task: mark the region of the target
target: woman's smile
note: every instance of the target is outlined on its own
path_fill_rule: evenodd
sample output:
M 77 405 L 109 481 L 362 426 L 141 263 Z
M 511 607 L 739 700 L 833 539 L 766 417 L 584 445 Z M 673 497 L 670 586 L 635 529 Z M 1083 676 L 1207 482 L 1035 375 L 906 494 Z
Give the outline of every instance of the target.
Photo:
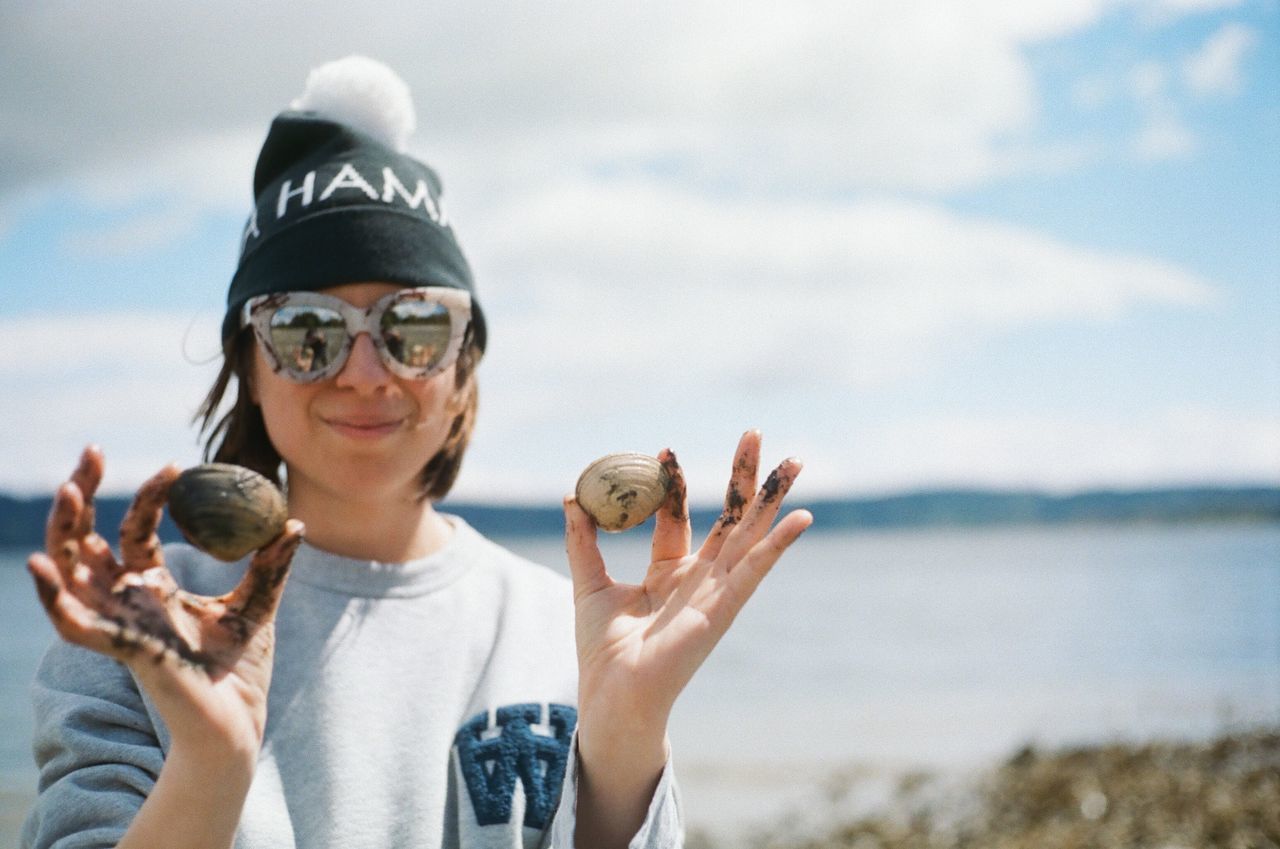
M 406 422 L 406 417 L 398 417 L 383 415 L 341 414 L 332 416 L 321 416 L 321 421 L 330 428 L 342 436 L 360 440 L 375 440 L 396 432 L 403 428 Z

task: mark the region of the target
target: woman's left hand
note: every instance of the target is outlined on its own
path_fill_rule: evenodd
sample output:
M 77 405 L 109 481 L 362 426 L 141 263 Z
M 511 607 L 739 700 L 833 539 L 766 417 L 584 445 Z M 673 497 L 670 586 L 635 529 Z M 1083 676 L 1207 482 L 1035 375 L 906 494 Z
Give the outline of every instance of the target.
M 672 705 L 779 557 L 813 521 L 808 511 L 794 510 L 773 526 L 784 497 L 802 468 L 798 459 L 783 460 L 756 493 L 761 434 L 751 430 L 740 439 L 726 496 L 724 510 L 700 548 L 691 552 L 691 531 L 684 480 L 674 455 L 666 449 L 659 456 L 672 481 L 667 498 L 657 514 L 650 565 L 641 585 L 616 583 L 608 574 L 597 543 L 595 523 L 571 497 L 565 501 L 567 547 L 574 586 L 579 677 L 580 748 L 612 746 L 611 738 L 663 739 Z

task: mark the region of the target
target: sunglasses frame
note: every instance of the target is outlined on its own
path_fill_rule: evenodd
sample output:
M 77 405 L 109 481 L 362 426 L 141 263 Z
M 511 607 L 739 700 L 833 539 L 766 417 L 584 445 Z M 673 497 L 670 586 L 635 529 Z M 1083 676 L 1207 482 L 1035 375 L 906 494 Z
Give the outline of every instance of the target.
M 367 333 L 377 350 L 382 363 L 390 373 L 405 379 L 426 380 L 443 371 L 457 360 L 471 317 L 471 297 L 468 291 L 446 287 L 419 287 L 399 290 L 388 294 L 366 308 L 357 307 L 342 299 L 317 292 L 301 291 L 266 294 L 250 298 L 242 307 L 240 327 L 252 326 L 259 345 L 274 372 L 296 383 L 310 383 L 336 376 L 345 365 L 355 339 L 361 333 Z M 341 346 L 324 367 L 316 371 L 301 372 L 284 361 L 271 340 L 271 321 L 277 310 L 286 307 L 316 306 L 333 310 L 343 318 L 346 335 Z M 420 367 L 406 365 L 395 358 L 387 347 L 380 326 L 383 315 L 392 306 L 406 301 L 431 303 L 442 306 L 449 312 L 450 336 L 441 357 L 430 366 Z

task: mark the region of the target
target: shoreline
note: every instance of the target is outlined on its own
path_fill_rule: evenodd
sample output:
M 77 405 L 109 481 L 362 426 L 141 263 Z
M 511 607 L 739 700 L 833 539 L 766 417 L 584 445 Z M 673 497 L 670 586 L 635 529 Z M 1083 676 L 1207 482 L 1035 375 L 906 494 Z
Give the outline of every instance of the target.
M 1242 523 L 1266 525 L 1280 523 L 1280 486 L 1272 484 L 1234 485 L 1190 484 L 1159 487 L 1093 488 L 1067 492 L 1009 488 L 923 488 L 883 494 L 814 497 L 797 501 L 792 506 L 811 510 L 817 532 L 883 532 L 925 530 L 973 531 L 985 529 L 1202 525 Z M 444 512 L 458 515 L 482 533 L 490 537 L 545 538 L 563 536 L 563 513 L 558 497 L 544 501 L 500 503 L 462 499 L 445 500 L 439 505 Z M 43 542 L 43 530 L 52 494 L 0 492 L 0 548 L 38 548 Z M 101 527 L 117 527 L 133 498 L 130 493 L 100 493 L 96 503 Z M 695 528 L 707 528 L 720 516 L 721 504 L 696 502 L 689 505 Z M 158 533 L 165 542 L 178 541 L 183 538 L 166 514 Z M 652 519 L 640 527 L 652 528 Z
M 807 788 L 797 786 L 804 776 L 789 766 L 771 774 L 749 769 L 721 787 L 726 797 L 756 782 L 765 795 L 764 780 L 791 788 L 783 794 L 742 799 L 739 807 L 760 814 L 735 825 L 692 818 L 686 849 L 961 849 L 1054 849 L 1058 847 L 1196 849 L 1203 847 L 1280 847 L 1280 724 L 1227 729 L 1207 739 L 1120 741 L 1057 747 L 1028 745 L 985 767 L 906 769 L 853 764 L 810 775 Z M 695 787 L 714 776 L 699 776 L 700 766 L 689 777 Z M 703 787 L 699 807 L 711 799 Z

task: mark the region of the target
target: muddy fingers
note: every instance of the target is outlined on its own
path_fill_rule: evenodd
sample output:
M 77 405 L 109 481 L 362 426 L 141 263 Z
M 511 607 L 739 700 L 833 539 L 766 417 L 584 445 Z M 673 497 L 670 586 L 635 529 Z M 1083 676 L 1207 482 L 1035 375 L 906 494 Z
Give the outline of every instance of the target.
M 94 500 L 104 472 L 104 459 L 101 451 L 96 445 L 84 448 L 76 469 L 69 480 L 78 487 L 83 497 L 83 506 L 75 532 L 76 536 L 83 537 L 93 532 L 95 519 Z
M 668 478 L 667 495 L 656 513 L 655 528 L 651 545 L 651 561 L 656 562 L 679 558 L 688 554 L 691 542 L 691 530 L 687 505 L 687 491 L 683 472 L 673 451 L 664 448 L 657 456 Z
M 56 620 L 56 607 L 59 595 L 64 589 L 57 565 L 47 555 L 33 554 L 28 561 L 27 567 L 35 582 L 37 593 L 42 605 L 52 620 Z
M 728 535 L 740 521 L 753 496 L 756 487 L 761 438 L 759 431 L 751 430 L 743 434 L 736 450 L 730 479 L 726 491 L 723 510 L 713 526 L 702 548 L 703 555 L 715 558 Z
M 228 611 L 223 621 L 228 627 L 237 628 L 228 617 L 238 617 L 244 620 L 244 635 L 247 640 L 250 628 L 271 621 L 279 602 L 294 554 L 302 541 L 305 528 L 297 519 L 289 519 L 282 534 L 265 547 L 256 552 L 244 577 L 236 588 L 225 599 Z
M 79 540 L 84 536 L 79 531 L 84 510 L 84 499 L 79 487 L 72 482 L 67 482 L 60 487 L 55 494 L 46 525 L 45 550 L 65 579 L 79 560 L 80 550 Z
M 668 448 L 659 453 L 658 458 L 668 477 L 667 497 L 662 507 L 667 513 L 670 519 L 676 522 L 683 522 L 688 519 L 687 504 L 687 489 L 683 472 L 673 451 Z
M 214 659 L 205 652 L 195 649 L 175 628 L 162 601 L 135 576 L 126 576 L 126 584 L 113 594 L 115 604 L 110 611 L 99 614 L 99 626 L 110 636 L 112 648 L 126 658 L 139 654 L 149 655 L 156 662 L 178 660 L 213 672 Z
M 170 464 L 146 481 L 139 489 L 120 526 L 121 551 L 124 568 L 131 572 L 140 572 L 163 564 L 157 532 L 163 513 L 163 507 L 169 488 L 180 472 L 176 466 Z
M 796 458 L 788 458 L 772 471 L 761 486 L 744 515 L 730 533 L 720 553 L 730 572 L 754 545 L 762 539 L 768 531 L 779 511 L 783 501 L 804 465 Z
M 55 629 L 64 640 L 127 662 L 140 654 L 146 654 L 160 661 L 167 657 L 208 668 L 211 659 L 192 647 L 175 629 L 165 614 L 164 606 L 138 578 L 110 595 L 99 596 L 91 606 L 63 583 L 55 565 L 46 555 L 33 554 L 27 563 L 34 580 L 38 595 Z

